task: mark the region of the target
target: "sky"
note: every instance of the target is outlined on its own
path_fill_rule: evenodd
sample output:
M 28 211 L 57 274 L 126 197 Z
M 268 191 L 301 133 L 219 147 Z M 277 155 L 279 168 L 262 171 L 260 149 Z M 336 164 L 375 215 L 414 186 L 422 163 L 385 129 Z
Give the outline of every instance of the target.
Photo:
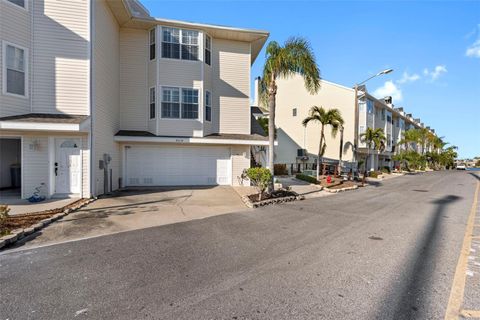
M 347 86 L 351 86 L 386 68 L 393 68 L 395 72 L 367 81 L 367 90 L 378 98 L 391 94 L 395 107 L 401 107 L 432 128 L 450 144 L 457 146 L 460 159 L 480 156 L 480 1 L 181 1 L 140 0 L 154 17 L 264 30 L 271 32 L 268 41 L 283 42 L 291 36 L 300 36 L 309 39 L 323 79 Z M 252 66 L 252 78 L 261 75 L 265 58 L 264 48 Z

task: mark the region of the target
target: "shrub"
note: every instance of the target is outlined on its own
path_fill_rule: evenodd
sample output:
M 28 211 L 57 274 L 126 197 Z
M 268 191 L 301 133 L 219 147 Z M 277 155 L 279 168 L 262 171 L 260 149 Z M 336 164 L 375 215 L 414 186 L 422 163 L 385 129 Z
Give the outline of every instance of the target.
M 296 177 L 297 179 L 305 181 L 311 183 L 315 184 L 319 184 L 319 181 L 315 178 L 314 177 L 302 174 L 297 174 Z
M 264 193 L 270 183 L 271 183 L 272 177 L 270 170 L 266 168 L 257 167 L 255 168 L 249 168 L 246 173 L 251 182 L 257 189 L 259 193 L 259 201 L 261 201 Z
M 274 164 L 274 175 L 288 175 L 288 171 L 287 166 L 286 164 Z
M 381 171 L 384 173 L 391 173 L 391 171 L 390 167 L 386 166 L 384 166 Z
M 3 225 L 6 220 L 9 216 L 9 214 L 8 214 L 10 210 L 7 205 L 0 205 L 0 226 Z
M 379 176 L 383 173 L 379 171 L 373 171 L 369 173 L 369 176 L 373 178 L 378 178 L 378 176 Z

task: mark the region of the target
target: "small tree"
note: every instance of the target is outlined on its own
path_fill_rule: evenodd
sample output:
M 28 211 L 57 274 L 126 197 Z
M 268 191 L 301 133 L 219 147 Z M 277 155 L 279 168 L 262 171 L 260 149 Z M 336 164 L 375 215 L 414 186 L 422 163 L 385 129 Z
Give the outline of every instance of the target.
M 257 189 L 259 193 L 259 201 L 261 201 L 263 197 L 263 195 L 265 191 L 268 187 L 271 181 L 272 177 L 272 175 L 269 169 L 260 167 L 255 167 L 257 168 L 249 168 L 246 173 L 251 182 Z

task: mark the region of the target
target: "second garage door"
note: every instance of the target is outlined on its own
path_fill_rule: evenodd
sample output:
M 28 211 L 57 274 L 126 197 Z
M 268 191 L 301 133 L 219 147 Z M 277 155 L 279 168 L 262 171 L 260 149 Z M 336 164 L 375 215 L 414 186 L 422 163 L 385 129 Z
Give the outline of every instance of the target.
M 231 185 L 231 153 L 229 147 L 215 146 L 163 146 L 129 146 L 125 148 L 125 170 L 126 176 L 125 184 L 128 186 L 161 186 L 216 185 Z

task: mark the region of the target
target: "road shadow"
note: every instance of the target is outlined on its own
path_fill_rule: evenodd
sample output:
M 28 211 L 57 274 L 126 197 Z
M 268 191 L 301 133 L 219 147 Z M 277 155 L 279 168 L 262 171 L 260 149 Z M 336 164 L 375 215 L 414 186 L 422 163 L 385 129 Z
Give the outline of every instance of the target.
M 411 255 L 408 261 L 403 265 L 407 266 L 404 274 L 391 285 L 389 294 L 386 298 L 378 314 L 377 319 L 393 319 L 398 320 L 405 319 L 424 319 L 428 318 L 428 310 L 425 309 L 425 304 L 431 291 L 432 271 L 435 267 L 438 245 L 441 238 L 441 229 L 442 219 L 448 206 L 463 198 L 455 195 L 449 195 L 430 202 L 436 205 L 433 212 L 422 239 L 418 243 L 417 249 Z

